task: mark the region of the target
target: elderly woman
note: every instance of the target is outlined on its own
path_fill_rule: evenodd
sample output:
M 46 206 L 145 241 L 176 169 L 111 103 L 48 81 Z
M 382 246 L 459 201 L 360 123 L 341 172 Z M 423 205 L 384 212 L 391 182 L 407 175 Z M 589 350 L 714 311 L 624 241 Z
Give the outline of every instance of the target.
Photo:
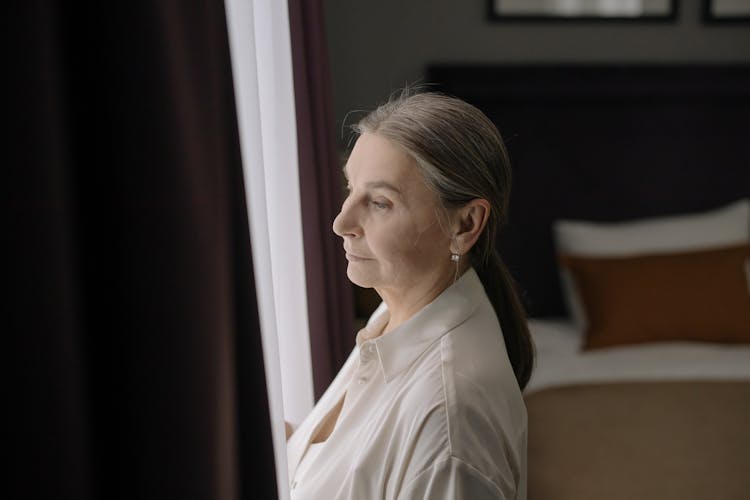
M 317 405 L 288 441 L 289 470 L 293 500 L 376 499 L 524 499 L 526 495 L 526 413 L 521 391 L 529 378 L 533 362 L 533 351 L 524 314 L 511 279 L 496 250 L 496 234 L 506 215 L 511 178 L 507 153 L 497 129 L 479 110 L 461 100 L 434 93 L 403 94 L 370 113 L 354 127 L 358 137 L 345 167 L 349 193 L 332 228 L 343 240 L 350 281 L 362 287 L 373 287 L 384 301 L 356 337 L 356 347 Z

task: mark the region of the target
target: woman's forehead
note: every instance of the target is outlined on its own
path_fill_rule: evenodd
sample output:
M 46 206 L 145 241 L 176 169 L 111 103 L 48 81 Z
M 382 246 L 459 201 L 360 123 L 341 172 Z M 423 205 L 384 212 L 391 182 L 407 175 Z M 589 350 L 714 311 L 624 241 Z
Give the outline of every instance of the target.
M 375 134 L 364 133 L 357 141 L 343 169 L 345 177 L 351 180 L 364 183 L 377 182 L 383 182 L 393 184 L 404 184 L 420 183 L 424 184 L 424 180 L 421 175 L 414 159 L 402 149 L 390 141 Z

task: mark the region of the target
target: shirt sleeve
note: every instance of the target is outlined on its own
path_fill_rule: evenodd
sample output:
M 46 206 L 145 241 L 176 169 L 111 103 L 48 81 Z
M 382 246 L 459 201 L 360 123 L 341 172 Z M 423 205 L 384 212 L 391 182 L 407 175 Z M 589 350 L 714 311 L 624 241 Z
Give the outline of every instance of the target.
M 467 463 L 455 457 L 450 457 L 435 463 L 432 467 L 422 472 L 406 485 L 398 496 L 398 500 L 503 500 L 511 500 L 516 498 L 515 487 L 502 488 L 491 479 Z

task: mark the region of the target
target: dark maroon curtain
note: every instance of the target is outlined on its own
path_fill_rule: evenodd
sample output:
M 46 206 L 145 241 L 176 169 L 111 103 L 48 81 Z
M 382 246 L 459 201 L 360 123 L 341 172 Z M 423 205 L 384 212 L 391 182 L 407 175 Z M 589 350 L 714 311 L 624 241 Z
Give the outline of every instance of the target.
M 30 0 L 5 10 L 7 104 L 4 115 L 12 130 L 3 170 L 5 266 L 2 279 L 10 307 L 3 323 L 7 364 L 3 450 L 8 480 L 0 488 L 2 498 L 148 499 L 153 498 L 276 498 L 275 473 L 232 84 L 224 8 L 222 0 L 92 3 Z
M 322 0 L 289 0 L 297 126 L 303 229 L 311 345 L 315 394 L 316 399 L 320 397 L 346 359 L 354 345 L 352 287 L 346 277 L 346 263 L 340 238 L 333 234 L 331 227 L 342 200 L 341 165 L 336 152 L 330 76 Z

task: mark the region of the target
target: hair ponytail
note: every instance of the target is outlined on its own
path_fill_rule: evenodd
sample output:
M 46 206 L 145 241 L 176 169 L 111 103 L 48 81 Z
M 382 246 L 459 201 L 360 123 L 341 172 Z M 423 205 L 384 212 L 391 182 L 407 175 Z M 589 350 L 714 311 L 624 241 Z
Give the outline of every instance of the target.
M 525 311 L 518 296 L 515 282 L 497 251 L 493 251 L 486 263 L 475 265 L 475 269 L 491 302 L 500 323 L 508 356 L 520 389 L 524 389 L 528 382 L 533 368 L 534 350 L 528 328 Z

